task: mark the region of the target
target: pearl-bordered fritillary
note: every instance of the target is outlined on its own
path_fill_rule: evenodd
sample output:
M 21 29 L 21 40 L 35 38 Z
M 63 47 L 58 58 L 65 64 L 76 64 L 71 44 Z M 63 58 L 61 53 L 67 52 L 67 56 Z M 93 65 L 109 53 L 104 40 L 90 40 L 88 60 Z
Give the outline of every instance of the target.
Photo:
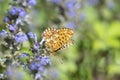
M 73 44 L 73 42 L 72 37 L 74 33 L 72 29 L 68 28 L 62 28 L 58 29 L 54 28 L 50 28 L 46 29 L 42 34 L 42 37 L 45 41 L 44 45 L 45 43 L 45 47 L 47 50 L 48 51 L 52 53 L 56 52 L 57 51 L 61 50 L 67 47 L 68 47 Z

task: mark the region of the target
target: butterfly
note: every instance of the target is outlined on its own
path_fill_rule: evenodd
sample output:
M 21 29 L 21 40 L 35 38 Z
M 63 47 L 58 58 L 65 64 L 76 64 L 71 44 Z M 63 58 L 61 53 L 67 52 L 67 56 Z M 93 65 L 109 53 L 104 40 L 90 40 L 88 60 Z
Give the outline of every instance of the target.
M 72 29 L 68 28 L 62 28 L 58 29 L 54 28 L 50 28 L 46 29 L 44 32 L 43 30 L 42 37 L 45 41 L 45 44 L 44 42 L 46 50 L 49 52 L 53 53 L 63 49 L 67 47 L 68 47 L 73 44 L 73 42 L 72 37 L 74 33 Z

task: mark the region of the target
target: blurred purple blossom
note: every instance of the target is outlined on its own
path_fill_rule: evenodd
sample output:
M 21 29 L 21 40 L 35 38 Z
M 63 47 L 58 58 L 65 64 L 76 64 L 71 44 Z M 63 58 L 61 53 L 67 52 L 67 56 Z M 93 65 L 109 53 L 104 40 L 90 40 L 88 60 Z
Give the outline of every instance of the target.
M 30 55 L 26 53 L 23 53 L 19 55 L 19 58 L 25 58 Z
M 77 0 L 68 0 L 68 3 L 67 1 L 65 5 L 67 9 L 71 9 L 74 8 L 76 1 Z
M 5 34 L 7 34 L 7 31 L 3 30 L 0 32 L 0 37 L 4 37 Z
M 4 22 L 6 23 L 10 21 L 10 20 L 8 16 L 6 16 L 3 21 Z
M 34 32 L 29 32 L 28 35 L 32 40 L 33 38 L 35 42 L 37 42 L 37 38 L 36 34 L 32 33 Z
M 24 76 L 23 78 L 24 75 L 22 71 L 20 70 L 18 70 L 18 68 L 12 65 L 13 66 L 8 66 L 6 73 L 8 77 L 8 80 L 23 80 Z
M 62 1 L 63 0 L 51 0 L 51 2 L 56 3 L 58 3 Z
M 19 17 L 23 17 L 27 14 L 26 13 L 24 9 L 25 8 L 21 8 L 14 6 L 10 9 L 9 14 L 13 16 L 16 15 L 21 16 Z
M 69 9 L 68 12 L 69 17 L 73 17 L 71 18 L 75 17 L 76 14 L 74 10 L 73 9 Z
M 99 2 L 99 0 L 87 0 L 86 4 L 87 4 L 91 6 L 97 5 Z
M 12 70 L 12 68 L 11 70 L 9 66 L 7 70 L 7 75 L 10 76 L 12 76 L 14 74 Z
M 37 2 L 36 0 L 27 0 L 28 5 L 34 6 L 38 3 Z
M 51 64 L 50 57 L 48 56 L 44 56 L 46 57 L 39 57 L 40 63 L 42 65 L 44 65 Z
M 33 46 L 34 50 L 38 50 L 40 47 L 40 45 L 39 44 L 35 42 Z
M 19 8 L 14 6 L 14 7 L 11 8 L 9 12 L 10 15 L 17 15 L 18 13 Z
M 75 9 L 74 11 L 76 0 L 68 0 L 65 5 L 65 8 L 69 9 L 68 10 L 68 14 L 70 17 L 74 17 L 75 15 Z
M 17 18 L 16 21 L 16 25 L 20 24 L 23 25 L 23 20 L 22 22 L 21 18 Z
M 31 70 L 35 70 L 40 71 L 40 72 L 44 70 L 44 68 L 47 64 L 51 64 L 51 62 L 49 56 L 43 56 L 45 57 L 42 56 L 38 56 L 40 57 L 36 57 L 32 63 L 30 64 L 30 68 Z
M 19 13 L 17 14 L 21 17 L 24 17 L 26 14 L 26 10 L 25 12 L 24 8 L 20 8 L 18 11 Z
M 28 41 L 28 38 L 26 34 L 22 33 L 17 33 L 19 34 L 16 34 L 14 38 L 17 43 L 22 43 L 24 41 Z
M 36 72 L 35 79 L 35 80 L 39 80 L 37 79 L 43 80 L 42 76 L 41 75 L 39 71 L 37 74 Z
M 66 23 L 65 27 L 73 29 L 76 27 L 75 22 L 71 21 L 70 21 Z
M 33 72 L 34 70 L 42 72 L 44 70 L 44 66 L 40 64 L 40 61 L 35 61 L 31 63 L 30 66 L 30 68 Z
M 10 24 L 12 25 L 8 25 L 9 30 L 15 32 L 18 28 L 16 24 Z

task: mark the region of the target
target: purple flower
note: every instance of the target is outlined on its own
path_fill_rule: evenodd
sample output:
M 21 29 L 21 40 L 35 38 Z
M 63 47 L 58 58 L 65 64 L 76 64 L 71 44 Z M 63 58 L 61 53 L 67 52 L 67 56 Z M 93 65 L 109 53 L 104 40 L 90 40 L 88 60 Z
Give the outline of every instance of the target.
M 27 0 L 28 5 L 35 6 L 37 4 L 36 0 Z
M 72 0 L 71 0 L 67 2 L 66 2 L 65 6 L 68 10 L 68 14 L 70 17 L 74 17 L 75 15 L 75 11 L 74 10 L 76 1 Z
M 41 47 L 40 46 L 38 43 L 34 43 L 34 49 L 37 50 Z
M 6 17 L 5 17 L 3 21 L 7 23 L 7 22 L 11 21 L 10 20 L 8 16 Z
M 93 6 L 98 4 L 99 2 L 99 0 L 87 0 L 86 4 L 87 3 L 89 5 L 93 5 Z
M 7 70 L 7 75 L 9 76 L 13 76 L 14 73 L 13 72 L 10 68 L 9 66 Z
M 39 57 L 40 63 L 42 65 L 52 64 L 51 63 L 49 56 L 41 57 L 43 56 Z
M 35 78 L 35 80 L 39 80 L 37 79 L 43 80 L 43 79 L 40 73 L 38 73 L 40 72 L 36 73 Z
M 19 14 L 17 14 L 21 17 L 24 17 L 26 14 L 26 10 L 25 12 L 24 8 L 21 8 L 18 10 Z
M 35 70 L 40 71 L 40 72 L 44 70 L 44 68 L 46 65 L 51 63 L 50 60 L 49 56 L 44 56 L 46 57 L 40 56 L 38 58 L 37 56 L 31 64 L 30 63 L 30 68 L 31 70 Z
M 31 39 L 34 39 L 35 43 L 37 41 L 37 37 L 36 34 L 35 34 L 31 32 L 29 32 L 28 35 Z
M 9 12 L 9 14 L 13 16 L 16 15 L 21 16 L 19 17 L 24 17 L 26 14 L 26 10 L 25 12 L 24 8 L 19 8 L 14 6 L 14 8 L 13 6 Z
M 34 61 L 30 64 L 30 68 L 33 72 L 34 70 L 41 71 L 41 73 L 44 69 L 44 66 L 40 64 L 40 61 Z
M 23 23 L 21 19 L 22 18 L 17 18 L 16 21 L 16 25 L 19 24 L 23 25 Z
M 32 62 L 30 65 L 30 69 L 32 70 L 36 70 L 37 68 L 35 64 L 35 62 Z
M 7 34 L 8 33 L 4 30 L 3 29 L 0 33 L 0 37 L 4 37 L 6 33 Z
M 75 4 L 76 1 L 74 0 L 69 0 L 66 4 L 66 8 L 69 9 L 74 8 Z
M 26 53 L 23 53 L 19 55 L 19 58 L 25 58 L 30 55 Z
M 8 26 L 10 31 L 11 31 L 15 32 L 18 28 L 16 24 L 13 24 Z
M 69 9 L 68 11 L 68 15 L 73 18 L 73 16 L 74 18 L 76 14 L 75 13 L 74 9 Z
M 41 64 L 38 68 L 38 71 L 41 72 L 44 70 L 44 66 L 42 65 Z
M 19 10 L 19 8 L 14 6 L 14 8 L 13 6 L 9 12 L 10 15 L 17 15 Z
M 74 22 L 72 21 L 68 22 L 65 26 L 65 27 L 74 29 L 76 26 Z
M 14 38 L 17 43 L 22 43 L 24 41 L 28 41 L 28 38 L 26 34 L 22 33 L 17 33 L 19 34 L 16 34 Z
M 8 78 L 8 80 L 14 80 L 12 79 L 17 80 L 23 80 L 24 76 L 24 75 L 23 71 L 20 70 L 16 67 L 12 65 L 13 66 L 8 66 L 6 73 Z
M 58 3 L 62 1 L 63 0 L 51 0 L 51 2 L 56 3 Z

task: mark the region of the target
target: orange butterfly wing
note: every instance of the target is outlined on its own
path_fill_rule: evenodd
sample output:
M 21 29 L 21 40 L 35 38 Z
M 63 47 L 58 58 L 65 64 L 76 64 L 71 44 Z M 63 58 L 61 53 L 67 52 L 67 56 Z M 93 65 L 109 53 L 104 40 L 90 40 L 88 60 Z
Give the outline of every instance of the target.
M 68 28 L 54 29 L 56 28 L 49 28 L 47 29 L 43 32 L 42 36 L 45 40 L 45 46 L 47 50 L 47 51 L 52 52 L 52 53 L 57 51 L 60 50 L 61 50 L 69 46 L 70 44 L 71 46 L 73 42 L 71 38 L 72 38 L 73 33 L 74 33 L 72 29 Z

